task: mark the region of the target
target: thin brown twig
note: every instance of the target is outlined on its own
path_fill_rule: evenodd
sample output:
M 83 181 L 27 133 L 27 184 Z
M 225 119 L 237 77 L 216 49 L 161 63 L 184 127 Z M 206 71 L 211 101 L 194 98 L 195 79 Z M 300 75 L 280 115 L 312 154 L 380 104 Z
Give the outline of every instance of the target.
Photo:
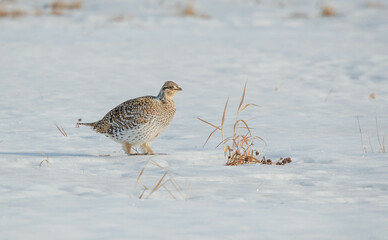
M 49 159 L 49 157 L 47 155 L 42 152 L 38 151 L 38 153 L 39 153 L 46 157 L 46 159 L 41 161 L 39 165 L 41 168 L 43 164 L 43 162 L 46 162 L 48 166 L 50 164 Z
M 145 187 L 142 183 L 141 181 L 141 177 L 143 174 L 150 160 L 150 158 L 146 163 L 145 165 L 138 176 L 137 180 L 134 187 L 136 188 L 136 187 L 138 183 L 142 184 L 142 186 Z
M 159 189 L 159 187 L 161 184 L 163 180 L 166 176 L 168 172 L 165 172 L 163 176 L 162 176 L 158 182 L 154 187 L 150 193 L 151 194 L 148 194 L 147 198 L 149 198 L 155 191 Z
M 141 179 L 144 174 L 146 169 L 149 164 L 151 164 L 163 170 L 164 171 L 163 175 L 157 182 L 150 192 L 145 198 L 149 198 L 155 191 L 157 191 L 161 188 L 165 189 L 175 200 L 178 200 L 177 196 L 172 190 L 168 188 L 168 183 L 170 183 L 173 188 L 177 192 L 178 192 L 181 198 L 187 200 L 188 196 L 184 196 L 183 192 L 182 194 L 182 189 L 175 180 L 173 176 L 181 176 L 180 174 L 174 173 L 170 171 L 153 160 L 149 159 L 141 171 L 139 175 L 135 184 L 135 188 L 136 187 L 138 183 L 143 187 L 142 193 L 140 194 L 139 199 L 143 199 L 144 195 L 149 189 L 146 185 L 142 183 Z
M 261 105 L 253 104 L 247 104 L 241 109 L 240 109 L 238 113 L 239 113 L 239 114 L 247 108 L 247 107 L 252 106 L 258 107 Z
M 381 153 L 383 149 L 380 139 L 379 129 L 377 116 L 375 119 L 376 119 L 376 132 L 379 145 L 380 146 L 379 150 Z
M 145 187 L 144 186 L 143 192 L 139 195 L 139 199 L 142 199 L 143 196 L 146 191 L 147 190 L 149 190 Z
M 160 186 L 162 187 L 176 200 L 178 200 L 175 196 L 165 185 L 166 182 L 162 184 L 164 185 Z
M 189 197 L 191 190 L 191 182 L 188 183 L 188 188 L 187 193 L 185 197 L 186 202 L 189 198 Z
M 207 124 L 219 130 L 221 130 L 221 128 L 217 126 L 215 126 L 215 125 L 200 118 L 197 118 L 201 121 L 202 121 Z
M 368 136 L 367 134 L 369 144 L 370 144 L 371 151 L 373 154 L 374 150 L 370 140 L 370 132 L 368 128 Z
M 229 96 L 228 98 L 225 105 L 222 117 L 221 124 L 221 135 L 223 144 L 223 148 L 224 150 L 225 148 L 225 142 L 223 141 L 224 139 L 224 124 L 226 111 L 228 104 L 229 100 Z M 226 157 L 225 149 L 224 152 L 224 157 Z
M 214 131 L 210 133 L 203 146 L 205 146 L 211 137 L 218 129 L 214 129 Z
M 175 189 L 181 196 L 182 198 L 184 197 L 182 191 L 181 192 L 181 187 L 177 184 L 173 178 L 170 178 L 169 181 L 170 181 L 172 185 Z
M 358 124 L 360 133 L 361 143 L 363 151 L 363 153 L 366 153 L 367 152 L 364 144 L 363 139 L 362 132 L 360 124 L 359 118 L 357 115 Z
M 63 136 L 67 137 L 68 136 L 64 128 L 63 127 L 59 127 L 56 123 L 54 123 L 56 127 Z
M 247 84 L 247 82 L 246 80 L 244 87 L 242 96 L 238 109 L 238 113 L 244 101 L 245 97 L 246 88 Z

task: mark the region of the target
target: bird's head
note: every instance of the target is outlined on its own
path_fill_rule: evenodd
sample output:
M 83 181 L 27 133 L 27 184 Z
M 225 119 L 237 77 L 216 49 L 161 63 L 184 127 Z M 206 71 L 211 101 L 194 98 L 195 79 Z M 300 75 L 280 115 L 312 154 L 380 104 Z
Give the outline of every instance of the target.
M 164 96 L 168 98 L 172 98 L 178 91 L 182 91 L 182 87 L 181 89 L 175 82 L 171 81 L 166 81 L 168 82 L 165 82 L 161 89 L 161 94 L 162 92 Z

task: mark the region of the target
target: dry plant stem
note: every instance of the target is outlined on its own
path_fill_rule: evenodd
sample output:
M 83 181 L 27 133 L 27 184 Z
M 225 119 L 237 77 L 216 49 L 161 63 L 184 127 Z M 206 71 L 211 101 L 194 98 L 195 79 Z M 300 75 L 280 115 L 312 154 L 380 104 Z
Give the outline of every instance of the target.
M 6 8 L 2 7 L 0 7 L 0 18 L 8 17 L 13 18 L 21 17 L 27 15 L 27 13 L 21 10 L 7 10 Z
M 368 141 L 370 145 L 371 151 L 373 154 L 374 150 L 371 143 L 370 138 L 370 132 L 368 129 L 368 136 L 367 134 L 368 138 Z
M 177 199 L 167 187 L 163 184 L 162 186 L 176 201 Z
M 142 193 L 139 195 L 139 199 L 143 199 L 142 198 L 144 194 L 147 189 L 145 188 L 144 188 Z
M 377 116 L 376 119 L 376 129 L 377 137 L 380 148 L 379 149 L 381 153 L 383 151 L 383 147 L 381 143 L 380 138 L 379 129 Z
M 54 123 L 57 128 L 63 136 L 67 137 L 68 136 L 66 132 L 62 126 L 61 128 L 55 123 Z
M 178 200 L 174 194 L 168 189 L 166 185 L 168 182 L 171 183 L 171 184 L 177 192 L 178 192 L 182 199 L 186 197 L 187 196 L 184 196 L 182 192 L 180 187 L 179 186 L 173 179 L 173 178 L 170 177 L 170 178 L 163 183 L 160 187 L 162 187 L 176 200 Z
M 333 88 L 331 88 L 328 93 L 324 101 L 326 102 L 328 99 L 330 95 L 333 91 Z
M 361 143 L 363 151 L 363 153 L 366 153 L 367 152 L 365 146 L 363 142 L 363 139 L 362 132 L 360 124 L 359 118 L 357 115 L 358 124 L 360 133 Z
M 165 172 L 163 176 L 162 176 L 158 182 L 152 190 L 148 195 L 146 198 L 148 198 L 157 190 L 158 190 L 161 183 L 166 176 L 168 172 Z
M 176 191 L 180 193 L 178 194 L 180 194 L 182 198 L 184 197 L 180 187 L 175 181 L 173 178 L 170 178 L 169 180 L 173 186 Z
M 144 173 L 145 169 L 147 166 L 150 160 L 148 160 L 143 168 L 140 173 L 135 184 L 134 188 L 136 188 L 137 184 L 140 183 L 145 189 L 146 191 L 146 188 L 144 184 L 142 184 L 141 179 L 142 174 Z
M 204 122 L 205 123 L 215 128 L 213 132 L 210 133 L 207 139 L 204 144 L 204 147 L 208 141 L 213 134 L 218 130 L 222 131 L 220 127 L 214 125 L 200 118 L 198 118 L 199 120 Z
M 182 199 L 186 199 L 187 201 L 188 195 L 184 196 L 182 192 L 181 188 L 176 182 L 170 174 L 171 172 L 167 169 L 163 167 L 151 159 L 149 159 L 141 171 L 139 175 L 135 184 L 135 189 L 138 183 L 143 187 L 143 190 L 139 197 L 139 199 L 143 199 L 145 192 L 150 189 L 146 186 L 146 185 L 142 183 L 141 178 L 143 175 L 148 164 L 151 163 L 155 166 L 161 169 L 163 169 L 164 173 L 163 175 L 152 189 L 151 192 L 144 198 L 149 198 L 153 193 L 161 188 L 165 189 L 175 200 L 178 200 L 177 196 L 167 187 L 167 183 L 171 183 L 172 187 L 178 192 Z M 166 180 L 165 180 L 168 175 L 170 177 Z M 179 177 L 178 173 L 173 175 L 178 175 Z
M 112 155 L 108 154 L 101 154 L 97 156 L 101 157 L 110 157 Z
M 37 153 L 39 153 L 46 157 L 46 159 L 40 162 L 39 166 L 42 167 L 43 162 L 45 162 L 49 165 L 50 164 L 48 156 L 42 152 L 37 151 L 39 152 Z
M 224 129 L 225 115 L 227 107 L 229 100 L 229 96 L 228 98 L 225 105 L 222 118 L 221 123 L 221 133 L 223 146 L 224 152 L 224 157 L 226 157 L 225 145 L 224 136 Z
M 186 193 L 185 200 L 187 201 L 189 199 L 189 195 L 191 191 L 191 182 L 189 182 L 187 194 Z

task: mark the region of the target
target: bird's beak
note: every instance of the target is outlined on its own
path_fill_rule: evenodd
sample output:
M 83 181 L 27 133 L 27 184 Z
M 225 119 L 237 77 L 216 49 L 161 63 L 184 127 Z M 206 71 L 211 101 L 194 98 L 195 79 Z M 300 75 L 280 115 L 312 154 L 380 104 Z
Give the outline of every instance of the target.
M 178 88 L 177 90 L 179 91 L 182 91 L 183 89 L 179 87 Z

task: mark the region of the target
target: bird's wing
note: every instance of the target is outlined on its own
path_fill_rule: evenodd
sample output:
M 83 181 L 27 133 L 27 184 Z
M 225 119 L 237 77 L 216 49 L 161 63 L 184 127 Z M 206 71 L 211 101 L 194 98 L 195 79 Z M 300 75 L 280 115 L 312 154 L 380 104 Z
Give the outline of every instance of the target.
M 110 133 L 124 129 L 128 129 L 136 127 L 140 124 L 144 124 L 148 122 L 150 117 L 152 113 L 152 103 L 155 99 L 152 97 L 139 97 L 141 98 L 132 99 L 125 102 L 112 109 L 111 111 L 107 113 L 101 121 L 108 123 L 104 130 L 104 133 Z

